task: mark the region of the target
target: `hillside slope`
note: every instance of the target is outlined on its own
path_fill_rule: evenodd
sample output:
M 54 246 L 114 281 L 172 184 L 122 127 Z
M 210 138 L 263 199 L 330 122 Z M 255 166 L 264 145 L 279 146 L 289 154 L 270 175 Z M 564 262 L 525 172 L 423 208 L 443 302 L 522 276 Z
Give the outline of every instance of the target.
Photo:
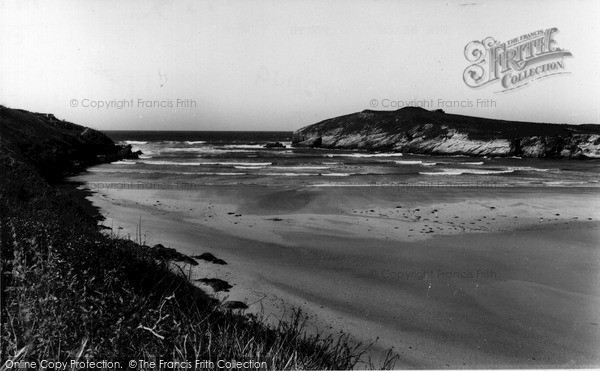
M 98 131 L 58 119 L 52 114 L 35 113 L 27 111 L 0 106 L 0 147 L 3 153 L 17 159 L 23 160 L 32 165 L 48 180 L 57 180 L 66 174 L 80 170 L 87 166 L 104 162 L 116 161 L 125 158 L 137 158 L 138 154 L 132 152 L 130 145 L 124 146 L 117 145 L 106 135 Z

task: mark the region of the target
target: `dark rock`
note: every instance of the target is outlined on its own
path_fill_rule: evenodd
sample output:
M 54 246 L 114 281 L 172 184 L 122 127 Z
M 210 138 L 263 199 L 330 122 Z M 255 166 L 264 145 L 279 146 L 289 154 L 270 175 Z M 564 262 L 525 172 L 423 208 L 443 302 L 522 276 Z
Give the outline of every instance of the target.
M 192 256 L 193 258 L 203 260 L 210 262 L 214 262 L 217 259 L 213 254 L 209 253 L 202 253 L 204 254 Z
M 203 279 L 199 279 L 196 281 L 202 282 L 209 286 L 216 292 L 229 292 L 229 291 L 233 286 L 229 285 L 226 281 L 216 278 L 201 278 Z
M 168 261 L 174 261 L 186 263 L 194 266 L 199 264 L 195 260 L 188 256 L 179 252 L 173 248 L 169 248 L 165 247 L 161 244 L 157 244 L 153 247 L 149 249 L 153 257 L 156 259 Z
M 233 310 L 238 309 L 247 309 L 248 307 L 246 304 L 240 301 L 228 301 L 222 304 L 223 307 L 229 309 Z
M 279 142 L 270 142 L 266 144 L 263 146 L 266 148 L 285 148 L 286 146 Z
M 227 263 L 223 260 L 215 257 L 213 254 L 209 253 L 202 253 L 204 254 L 192 256 L 193 258 L 210 262 L 214 264 L 223 265 L 227 265 Z

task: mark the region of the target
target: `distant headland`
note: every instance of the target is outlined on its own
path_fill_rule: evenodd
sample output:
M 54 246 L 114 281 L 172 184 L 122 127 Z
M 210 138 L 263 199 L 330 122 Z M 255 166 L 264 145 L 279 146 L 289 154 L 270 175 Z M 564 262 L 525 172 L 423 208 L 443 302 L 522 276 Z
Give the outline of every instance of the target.
M 317 147 L 347 149 L 382 150 L 420 154 L 441 155 L 492 156 L 508 157 L 513 156 L 536 158 L 600 158 L 600 125 L 590 124 L 575 125 L 521 122 L 448 114 L 441 110 L 430 111 L 419 107 L 408 107 L 393 111 L 380 111 L 368 110 L 325 120 L 296 130 L 293 135 L 292 145 L 299 147 Z

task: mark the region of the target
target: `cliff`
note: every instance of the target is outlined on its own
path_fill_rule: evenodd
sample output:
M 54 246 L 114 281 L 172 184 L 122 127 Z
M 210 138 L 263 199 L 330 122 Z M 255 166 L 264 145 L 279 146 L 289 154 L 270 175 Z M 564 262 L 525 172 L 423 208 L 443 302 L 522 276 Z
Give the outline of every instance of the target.
M 600 125 L 580 125 L 552 124 L 497 120 L 459 115 L 447 114 L 440 110 L 430 111 L 415 107 L 407 107 L 394 111 L 377 111 L 369 110 L 329 119 L 297 130 L 293 133 L 292 145 L 298 147 L 316 147 L 346 149 L 360 149 L 438 155 L 499 156 L 513 156 L 543 158 L 600 158 Z
M 130 145 L 124 146 L 116 145 L 111 139 L 101 132 L 62 120 L 57 119 L 53 114 L 34 113 L 27 111 L 0 106 L 0 149 L 3 156 L 7 156 L 13 161 L 17 160 L 33 165 L 44 178 L 51 181 L 58 180 L 67 174 L 79 171 L 88 166 L 100 163 L 116 161 L 125 158 L 137 158 L 139 153 L 133 153 Z

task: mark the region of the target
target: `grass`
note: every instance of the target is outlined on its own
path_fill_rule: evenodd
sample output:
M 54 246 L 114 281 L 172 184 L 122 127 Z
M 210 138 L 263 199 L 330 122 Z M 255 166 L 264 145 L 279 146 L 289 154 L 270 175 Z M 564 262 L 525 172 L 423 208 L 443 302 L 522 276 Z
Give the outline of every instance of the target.
M 265 361 L 268 369 L 345 369 L 374 367 L 368 356 L 369 346 L 356 344 L 347 333 L 333 336 L 308 332 L 306 318 L 299 310 L 273 324 L 267 324 L 263 317 L 224 308 L 221 303 L 195 286 L 178 263 L 153 255 L 152 250 L 141 245 L 141 224 L 135 242 L 101 233 L 95 222 L 68 193 L 46 183 L 32 166 L 0 155 L 0 258 L 2 266 L 0 357 L 3 366 L 6 360 L 124 360 L 133 359 L 181 361 L 200 360 L 241 360 Z M 391 354 L 377 368 L 393 367 L 396 357 Z

